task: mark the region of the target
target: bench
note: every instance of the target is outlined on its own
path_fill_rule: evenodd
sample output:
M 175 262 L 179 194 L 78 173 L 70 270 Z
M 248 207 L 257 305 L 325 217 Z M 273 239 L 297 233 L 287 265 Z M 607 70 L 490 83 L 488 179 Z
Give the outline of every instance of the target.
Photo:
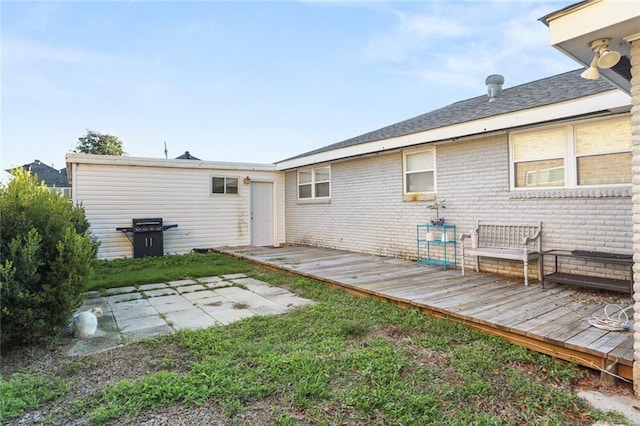
M 478 246 L 465 245 L 465 240 L 471 239 L 471 233 L 461 235 L 462 276 L 465 272 L 465 256 L 476 256 L 476 272 L 480 271 L 480 258 L 482 257 L 520 261 L 524 263 L 524 285 L 528 287 L 528 271 L 529 261 L 537 260 L 538 268 L 538 277 L 541 281 L 543 277 L 542 269 L 541 238 L 542 222 L 528 223 L 501 223 L 482 221 L 478 221 L 475 230 L 478 235 Z

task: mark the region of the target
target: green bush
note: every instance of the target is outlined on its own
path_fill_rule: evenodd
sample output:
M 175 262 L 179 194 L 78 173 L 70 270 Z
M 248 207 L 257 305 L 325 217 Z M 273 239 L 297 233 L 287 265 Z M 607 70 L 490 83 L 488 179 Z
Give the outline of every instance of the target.
M 83 297 L 96 257 L 98 244 L 92 236 L 82 207 L 74 207 L 70 201 L 57 192 L 51 191 L 43 184 L 38 185 L 36 177 L 20 168 L 12 170 L 13 178 L 8 184 L 0 186 L 0 210 L 1 214 L 0 241 L 0 322 L 1 326 L 0 343 L 32 343 L 39 339 L 55 336 L 59 327 L 67 323 L 71 315 L 82 303 Z

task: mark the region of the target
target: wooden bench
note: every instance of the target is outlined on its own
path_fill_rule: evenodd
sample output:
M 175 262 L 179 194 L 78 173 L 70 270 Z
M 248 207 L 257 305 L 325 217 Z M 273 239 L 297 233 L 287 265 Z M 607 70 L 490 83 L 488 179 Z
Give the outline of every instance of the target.
M 480 271 L 480 258 L 484 257 L 520 261 L 524 263 L 524 285 L 528 287 L 528 271 L 529 261 L 537 260 L 538 266 L 538 277 L 541 281 L 543 277 L 541 249 L 541 238 L 542 222 L 530 223 L 501 223 L 482 221 L 478 221 L 475 230 L 478 235 L 478 247 L 474 248 L 470 245 L 465 245 L 465 240 L 471 239 L 471 233 L 461 235 L 462 274 L 464 277 L 465 267 L 465 256 L 476 256 L 476 272 Z

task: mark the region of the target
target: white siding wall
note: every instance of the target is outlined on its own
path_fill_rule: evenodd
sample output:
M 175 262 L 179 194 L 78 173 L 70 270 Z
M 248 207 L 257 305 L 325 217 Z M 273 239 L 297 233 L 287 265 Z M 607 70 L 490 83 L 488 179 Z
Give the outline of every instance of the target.
M 508 139 L 503 135 L 436 146 L 438 200 L 447 199 L 447 209 L 441 212 L 448 222 L 457 225 L 459 232 L 468 232 L 478 219 L 502 221 L 543 221 L 543 250 L 554 248 L 608 251 L 622 253 L 632 253 L 632 241 L 631 188 L 511 192 L 509 188 L 509 174 Z M 295 170 L 286 173 L 286 234 L 288 243 L 306 244 L 404 258 L 416 258 L 415 225 L 428 222 L 435 214 L 426 208 L 432 201 L 404 201 L 402 194 L 402 153 L 390 153 L 332 164 L 331 202 L 323 204 L 304 204 L 297 201 L 297 183 Z M 606 272 L 598 262 L 572 266 L 574 271 L 581 271 L 629 279 L 629 270 L 624 268 L 608 267 Z M 482 262 L 483 270 L 522 275 L 521 264 L 510 262 L 494 262 L 487 260 Z M 545 267 L 548 271 L 552 266 L 550 260 Z M 531 273 L 534 277 L 536 272 L 532 266 Z
M 121 257 L 131 257 L 133 253 L 132 245 L 125 235 L 114 228 L 131 226 L 131 218 L 145 218 L 162 217 L 165 224 L 178 224 L 178 227 L 164 232 L 164 254 L 180 254 L 189 252 L 194 248 L 207 248 L 225 245 L 250 245 L 250 185 L 243 183 L 243 178 L 248 175 L 253 180 L 273 182 L 277 209 L 275 217 L 277 221 L 276 245 L 284 242 L 284 178 L 281 172 L 202 169 L 76 163 L 74 182 L 75 201 L 83 205 L 93 233 L 100 240 L 99 258 L 111 259 Z M 210 181 L 213 175 L 239 178 L 238 195 L 211 194 Z

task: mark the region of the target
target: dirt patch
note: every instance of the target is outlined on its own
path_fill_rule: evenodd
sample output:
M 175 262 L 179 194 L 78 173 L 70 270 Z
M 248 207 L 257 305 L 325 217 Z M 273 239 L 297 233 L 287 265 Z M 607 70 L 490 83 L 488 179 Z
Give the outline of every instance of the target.
M 624 295 L 620 293 L 610 292 L 601 290 L 597 290 L 582 288 L 575 288 L 575 294 L 566 298 L 569 302 L 578 302 L 584 304 L 606 305 L 611 304 L 618 305 L 624 308 L 632 304 L 633 300 L 628 295 Z
M 1 370 L 3 379 L 9 379 L 13 373 L 18 372 L 42 375 L 49 378 L 63 379 L 69 386 L 70 390 L 63 400 L 43 407 L 20 418 L 9 421 L 6 425 L 22 425 L 41 424 L 46 417 L 53 413 L 58 413 L 56 420 L 65 425 L 85 424 L 89 420 L 69 418 L 73 401 L 83 399 L 124 379 L 132 380 L 145 375 L 162 370 L 180 373 L 186 372 L 192 359 L 187 350 L 173 343 L 160 340 L 161 343 L 151 345 L 142 343 L 136 343 L 95 354 L 79 357 L 72 357 L 65 355 L 72 342 L 64 342 L 53 350 L 47 347 L 31 348 L 15 348 L 3 354 Z

